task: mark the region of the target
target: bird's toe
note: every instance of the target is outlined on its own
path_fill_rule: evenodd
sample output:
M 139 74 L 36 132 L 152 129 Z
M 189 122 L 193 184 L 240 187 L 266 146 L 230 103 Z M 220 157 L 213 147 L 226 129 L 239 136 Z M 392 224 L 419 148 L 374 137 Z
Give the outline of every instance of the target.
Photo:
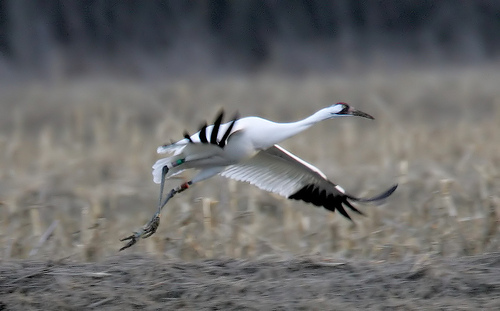
M 119 251 L 121 251 L 130 247 L 136 243 L 137 242 L 138 234 L 136 231 L 135 233 L 127 237 L 120 239 L 120 241 L 125 241 L 130 240 L 126 245 L 119 249 Z

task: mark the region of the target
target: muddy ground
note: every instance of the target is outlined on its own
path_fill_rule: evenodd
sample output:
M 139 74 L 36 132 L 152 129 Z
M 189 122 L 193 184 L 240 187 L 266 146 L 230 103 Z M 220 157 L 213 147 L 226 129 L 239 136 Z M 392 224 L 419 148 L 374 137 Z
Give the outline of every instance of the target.
M 36 310 L 47 309 L 70 310 L 128 310 L 132 309 L 151 310 L 167 309 L 208 310 L 342 310 L 363 309 L 382 310 L 500 310 L 500 252 L 486 255 L 459 258 L 417 257 L 400 262 L 378 262 L 332 259 L 321 257 L 305 257 L 286 260 L 271 259 L 253 260 L 218 259 L 192 262 L 170 261 L 135 255 L 124 255 L 113 257 L 98 263 L 74 263 L 69 261 L 51 262 L 22 260 L 0 263 L 0 310 Z

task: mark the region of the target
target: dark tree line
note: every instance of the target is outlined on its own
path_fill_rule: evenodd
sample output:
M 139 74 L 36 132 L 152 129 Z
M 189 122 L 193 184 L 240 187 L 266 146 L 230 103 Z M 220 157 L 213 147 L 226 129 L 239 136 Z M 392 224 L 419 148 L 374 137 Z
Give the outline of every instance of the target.
M 16 63 L 32 65 L 41 62 L 53 48 L 75 57 L 94 57 L 113 58 L 125 53 L 140 53 L 146 55 L 159 55 L 174 48 L 180 42 L 187 46 L 194 42 L 208 43 L 211 48 L 218 49 L 222 57 L 234 57 L 242 62 L 257 64 L 268 60 L 275 42 L 291 43 L 297 46 L 321 42 L 337 47 L 340 53 L 369 54 L 372 49 L 397 49 L 424 56 L 434 54 L 444 58 L 451 56 L 466 60 L 480 60 L 495 57 L 500 49 L 500 1 L 494 0 L 288 0 L 178 0 L 174 1 L 102 0 L 0 0 L 0 56 Z

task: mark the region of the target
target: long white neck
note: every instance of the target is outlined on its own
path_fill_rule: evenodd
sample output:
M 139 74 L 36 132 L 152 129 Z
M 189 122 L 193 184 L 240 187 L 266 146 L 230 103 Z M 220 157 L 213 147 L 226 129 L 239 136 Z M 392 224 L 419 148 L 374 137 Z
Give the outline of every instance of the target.
M 314 114 L 304 119 L 295 122 L 283 123 L 276 123 L 279 125 L 281 134 L 283 137 L 281 141 L 291 137 L 307 129 L 313 125 L 323 120 L 328 119 L 319 111 Z
M 286 123 L 277 123 L 261 119 L 263 122 L 252 130 L 259 133 L 254 136 L 254 146 L 258 148 L 267 148 L 291 137 L 307 129 L 313 125 L 321 121 L 329 118 L 330 116 L 324 114 L 321 110 L 302 120 Z

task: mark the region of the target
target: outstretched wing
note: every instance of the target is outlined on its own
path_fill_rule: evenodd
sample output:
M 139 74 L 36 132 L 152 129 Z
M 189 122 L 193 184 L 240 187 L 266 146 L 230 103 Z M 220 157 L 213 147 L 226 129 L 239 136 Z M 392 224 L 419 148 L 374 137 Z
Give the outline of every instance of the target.
M 248 182 L 264 190 L 275 193 L 290 199 L 301 200 L 318 206 L 322 206 L 333 212 L 337 210 L 346 218 L 351 219 L 344 206 L 359 214 L 363 214 L 348 201 L 370 202 L 384 199 L 393 193 L 398 185 L 392 187 L 383 193 L 372 198 L 358 198 L 346 193 L 344 189 L 328 180 L 326 176 L 317 168 L 301 159 L 277 145 L 274 146 L 260 152 L 248 160 L 241 163 L 230 166 L 221 173 L 222 176 L 236 180 Z

